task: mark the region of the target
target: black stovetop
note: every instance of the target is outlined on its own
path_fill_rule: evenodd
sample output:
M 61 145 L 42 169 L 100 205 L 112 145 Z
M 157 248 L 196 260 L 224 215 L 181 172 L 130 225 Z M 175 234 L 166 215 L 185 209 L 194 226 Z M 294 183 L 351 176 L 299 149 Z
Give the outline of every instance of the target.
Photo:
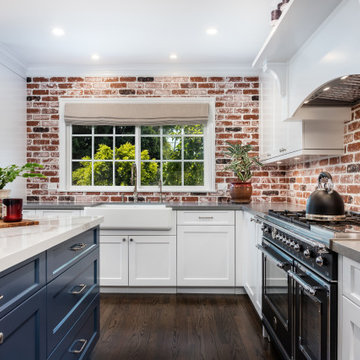
M 331 230 L 331 231 L 344 233 L 353 232 L 360 232 L 360 213 L 347 212 L 345 220 L 335 221 L 322 221 L 310 220 L 306 219 L 306 214 L 305 210 L 301 211 L 291 211 L 287 210 L 281 211 L 269 210 L 268 215 L 293 224 L 301 227 L 310 230 L 312 226 L 316 226 Z

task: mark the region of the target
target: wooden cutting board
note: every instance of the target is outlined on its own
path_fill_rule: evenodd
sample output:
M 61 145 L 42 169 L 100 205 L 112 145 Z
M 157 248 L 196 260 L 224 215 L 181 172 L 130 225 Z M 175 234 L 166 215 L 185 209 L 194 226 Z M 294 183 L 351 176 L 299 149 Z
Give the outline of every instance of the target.
M 16 227 L 21 226 L 25 226 L 38 225 L 39 223 L 39 221 L 29 220 L 23 219 L 22 221 L 16 222 L 4 222 L 4 221 L 0 219 L 0 229 L 3 228 Z

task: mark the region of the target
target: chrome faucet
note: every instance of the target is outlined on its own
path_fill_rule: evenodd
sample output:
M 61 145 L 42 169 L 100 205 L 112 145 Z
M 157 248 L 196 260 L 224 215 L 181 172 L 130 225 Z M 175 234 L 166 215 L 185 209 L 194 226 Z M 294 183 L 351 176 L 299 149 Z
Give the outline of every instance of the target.
M 163 201 L 163 196 L 162 181 L 160 177 L 158 184 L 159 185 L 160 199 L 161 204 Z
M 138 200 L 137 182 L 137 168 L 136 163 L 133 163 L 131 167 L 131 185 L 135 186 L 134 187 L 134 202 L 137 202 Z

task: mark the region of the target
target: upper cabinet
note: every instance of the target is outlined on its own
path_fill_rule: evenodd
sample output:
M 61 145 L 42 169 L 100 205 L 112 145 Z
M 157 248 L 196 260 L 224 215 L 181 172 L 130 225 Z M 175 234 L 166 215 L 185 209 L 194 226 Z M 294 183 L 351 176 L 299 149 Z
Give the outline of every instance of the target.
M 360 0 L 320 0 L 315 2 L 310 0 L 291 0 L 289 5 L 272 31 L 254 61 L 253 66 L 262 69 L 261 79 L 262 95 L 260 134 L 260 153 L 262 160 L 268 163 L 297 157 L 338 155 L 343 153 L 343 122 L 350 119 L 350 104 L 333 107 L 334 104 L 307 104 L 309 99 L 316 93 L 322 92 L 326 84 L 333 81 L 339 82 L 345 75 L 360 74 L 360 56 L 358 35 L 360 34 Z

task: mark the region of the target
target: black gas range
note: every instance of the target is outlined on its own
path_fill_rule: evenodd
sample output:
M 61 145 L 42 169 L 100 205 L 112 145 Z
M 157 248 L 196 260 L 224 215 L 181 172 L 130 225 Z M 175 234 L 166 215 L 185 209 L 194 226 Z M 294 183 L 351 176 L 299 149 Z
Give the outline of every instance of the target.
M 337 359 L 337 299 L 338 257 L 336 252 L 332 251 L 332 239 L 360 237 L 360 215 L 355 213 L 348 213 L 345 220 L 334 222 L 322 222 L 306 219 L 304 211 L 276 211 L 270 210 L 266 215 L 257 218 L 262 224 L 263 237 L 262 244 L 257 247 L 263 252 L 263 274 L 262 301 L 263 323 L 270 337 L 278 347 L 284 359 L 299 359 L 332 360 Z

